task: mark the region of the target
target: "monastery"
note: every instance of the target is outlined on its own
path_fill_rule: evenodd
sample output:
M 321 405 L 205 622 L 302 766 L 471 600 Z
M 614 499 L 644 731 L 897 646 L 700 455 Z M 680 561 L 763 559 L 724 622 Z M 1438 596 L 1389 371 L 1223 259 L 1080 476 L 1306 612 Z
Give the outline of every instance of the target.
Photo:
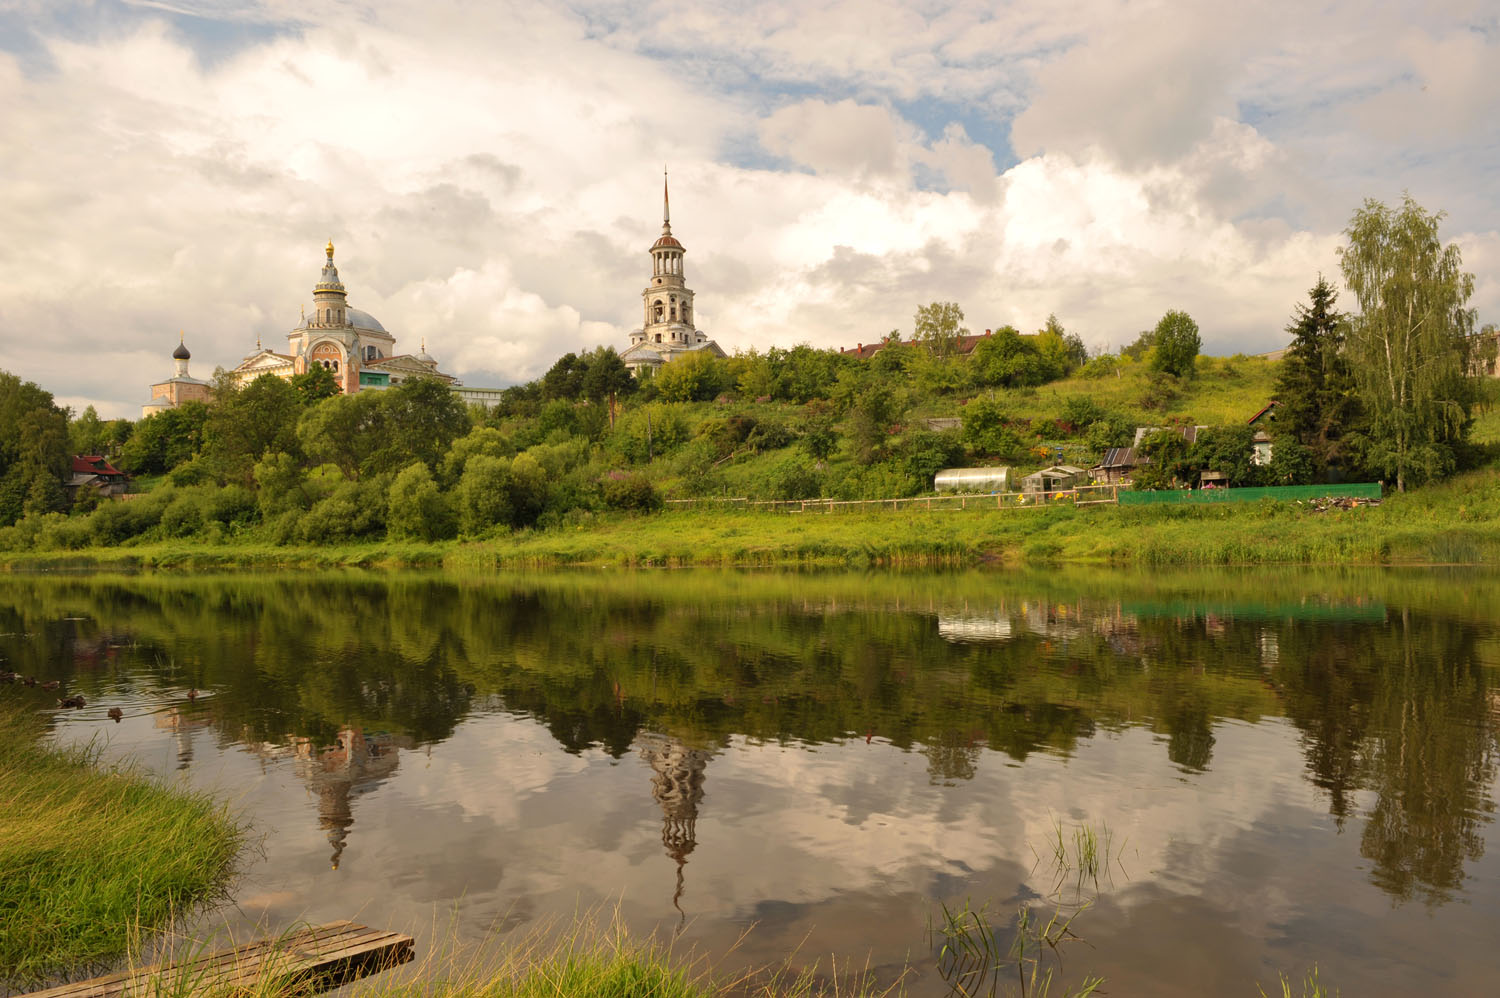
M 348 306 L 346 291 L 334 262 L 334 246 L 330 239 L 325 249 L 326 261 L 314 290 L 313 312 L 310 318 L 304 309 L 300 325 L 288 333 L 287 353 L 280 353 L 257 346 L 257 351 L 244 359 L 232 372 L 241 385 L 267 373 L 288 379 L 317 365 L 330 371 L 344 393 L 353 393 L 365 388 L 386 388 L 412 377 L 433 377 L 452 385 L 456 379 L 439 371 L 435 360 L 425 351 L 425 342 L 416 356 L 395 353 L 395 337 L 367 312 Z
M 326 260 L 314 289 L 311 313 L 304 307 L 299 325 L 289 332 L 285 353 L 260 345 L 229 372 L 241 386 L 267 373 L 287 380 L 318 365 L 330 371 L 342 393 L 388 388 L 414 377 L 435 378 L 447 384 L 465 401 L 493 405 L 499 400 L 501 389 L 464 387 L 455 377 L 442 372 L 423 344 L 417 355 L 396 353 L 396 337 L 368 312 L 352 307 L 334 261 L 334 246 L 331 239 L 325 248 Z M 704 350 L 721 359 L 727 354 L 694 323 L 694 291 L 686 286 L 684 260 L 686 249 L 671 231 L 668 185 L 664 175 L 662 231 L 649 250 L 652 271 L 642 295 L 644 324 L 630 334 L 630 346 L 619 355 L 627 368 L 637 377 L 689 352 Z M 174 375 L 151 386 L 151 398 L 142 408 L 143 418 L 190 401 L 208 401 L 213 386 L 188 374 L 189 350 L 181 340 L 173 353 Z
M 255 352 L 246 357 L 230 372 L 241 386 L 267 373 L 287 380 L 317 365 L 329 370 L 343 393 L 386 388 L 413 377 L 433 377 L 450 385 L 463 399 L 493 404 L 499 389 L 465 388 L 452 376 L 440 371 L 435 360 L 425 351 L 425 342 L 417 355 L 400 354 L 395 351 L 396 339 L 375 317 L 348 304 L 346 291 L 334 262 L 334 246 L 330 239 L 325 249 L 326 261 L 314 289 L 311 315 L 304 309 L 299 326 L 289 332 L 286 353 L 265 348 L 257 341 Z M 182 341 L 173 353 L 174 376 L 151 386 L 151 400 L 142 407 L 145 417 L 188 401 L 208 401 L 213 386 L 187 374 L 190 353 Z

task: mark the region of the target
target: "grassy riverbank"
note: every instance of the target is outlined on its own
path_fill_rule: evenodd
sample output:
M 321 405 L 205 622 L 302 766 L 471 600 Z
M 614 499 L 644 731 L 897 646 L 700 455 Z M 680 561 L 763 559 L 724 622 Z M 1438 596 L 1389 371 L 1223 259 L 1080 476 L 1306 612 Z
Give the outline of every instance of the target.
M 1484 469 L 1404 495 L 1390 495 L 1380 507 L 1316 512 L 1304 504 L 1267 502 L 1246 505 L 1005 509 L 796 514 L 717 509 L 681 510 L 652 515 L 608 515 L 550 530 L 526 530 L 477 542 L 375 542 L 331 546 L 181 541 L 58 552 L 12 553 L 0 556 L 0 567 L 27 569 L 151 568 L 416 567 L 482 570 L 568 566 L 799 566 L 844 567 L 1048 563 L 1147 565 L 1363 564 L 1438 563 L 1477 564 L 1500 562 L 1500 471 Z
M 134 939 L 160 928 L 223 888 L 244 834 L 223 805 L 202 794 L 170 788 L 136 771 L 103 767 L 89 750 L 52 748 L 42 742 L 43 727 L 28 700 L 42 701 L 33 689 L 0 685 L 0 980 L 34 982 L 53 972 L 109 961 L 123 955 Z

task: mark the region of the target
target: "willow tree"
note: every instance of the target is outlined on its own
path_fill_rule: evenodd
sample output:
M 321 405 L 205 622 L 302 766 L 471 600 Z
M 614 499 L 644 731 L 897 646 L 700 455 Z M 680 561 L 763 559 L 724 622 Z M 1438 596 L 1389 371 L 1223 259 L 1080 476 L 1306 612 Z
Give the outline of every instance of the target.
M 1474 312 L 1466 307 L 1473 290 L 1473 274 L 1465 273 L 1457 245 L 1443 246 L 1437 231 L 1444 213 L 1430 214 L 1406 194 L 1398 210 L 1370 198 L 1354 215 L 1345 231 L 1349 244 L 1339 250 L 1344 280 L 1356 296 L 1361 311 L 1351 322 L 1346 348 L 1368 423 L 1357 436 L 1367 464 L 1395 478 L 1397 488 L 1450 473 L 1456 465 L 1455 449 L 1467 433 L 1477 385 L 1467 369 Z

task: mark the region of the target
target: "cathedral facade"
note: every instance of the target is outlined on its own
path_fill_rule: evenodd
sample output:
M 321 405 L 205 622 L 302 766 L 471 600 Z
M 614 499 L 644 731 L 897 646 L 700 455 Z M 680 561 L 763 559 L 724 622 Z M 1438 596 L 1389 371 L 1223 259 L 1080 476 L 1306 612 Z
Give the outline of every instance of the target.
M 311 315 L 304 308 L 299 326 L 288 333 L 288 341 L 285 353 L 257 346 L 232 372 L 239 384 L 246 384 L 265 373 L 288 379 L 319 365 L 330 372 L 344 394 L 367 388 L 386 388 L 413 377 L 432 377 L 452 385 L 456 379 L 438 370 L 436 361 L 425 351 L 425 342 L 417 355 L 399 354 L 395 348 L 396 338 L 367 312 L 351 307 L 334 261 L 334 246 L 330 240 L 325 249 L 326 261 L 314 289 Z
M 648 251 L 652 261 L 650 279 L 643 293 L 644 325 L 630 334 L 631 346 L 620 355 L 627 369 L 638 376 L 644 371 L 653 371 L 682 354 L 699 350 L 709 350 L 714 356 L 725 357 L 724 351 L 695 325 L 694 292 L 686 286 L 684 260 L 686 248 L 671 232 L 668 188 L 664 177 L 664 216 L 661 234 Z

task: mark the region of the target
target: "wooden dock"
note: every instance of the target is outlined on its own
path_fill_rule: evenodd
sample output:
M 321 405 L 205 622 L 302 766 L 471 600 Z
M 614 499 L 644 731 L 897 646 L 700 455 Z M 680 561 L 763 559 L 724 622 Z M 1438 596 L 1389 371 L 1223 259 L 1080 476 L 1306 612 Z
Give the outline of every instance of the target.
M 413 937 L 374 929 L 345 920 L 288 932 L 280 937 L 265 939 L 209 954 L 57 986 L 20 998 L 129 998 L 133 996 L 166 995 L 178 998 L 207 994 L 272 993 L 272 989 L 258 990 L 273 978 L 284 983 L 275 990 L 308 994 L 329 989 L 409 961 L 413 955 Z

